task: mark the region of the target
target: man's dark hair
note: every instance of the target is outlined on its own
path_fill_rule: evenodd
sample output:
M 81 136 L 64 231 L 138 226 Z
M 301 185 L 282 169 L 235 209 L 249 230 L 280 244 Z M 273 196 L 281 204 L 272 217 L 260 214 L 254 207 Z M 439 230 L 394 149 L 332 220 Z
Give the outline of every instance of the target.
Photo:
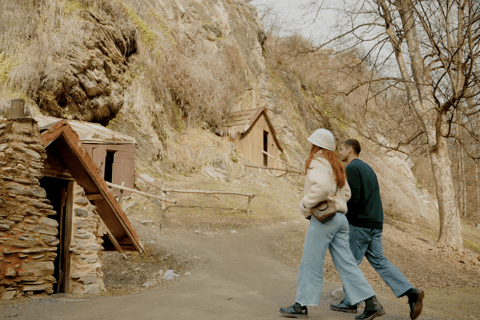
M 352 147 L 353 151 L 357 154 L 355 155 L 359 155 L 361 151 L 361 149 L 359 141 L 355 139 L 350 139 L 343 142 L 343 143 L 348 149 L 348 147 Z

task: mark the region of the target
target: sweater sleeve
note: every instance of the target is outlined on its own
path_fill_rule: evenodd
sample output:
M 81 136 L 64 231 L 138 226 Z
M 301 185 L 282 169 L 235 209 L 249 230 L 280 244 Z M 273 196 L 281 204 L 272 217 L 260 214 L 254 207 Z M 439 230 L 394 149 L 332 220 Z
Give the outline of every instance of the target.
M 307 173 L 308 178 L 311 182 L 310 190 L 302 199 L 302 203 L 306 208 L 310 208 L 314 207 L 319 203 L 327 199 L 331 189 L 331 182 L 329 178 L 329 173 L 327 167 L 323 164 L 317 161 L 316 160 L 313 168 L 309 169 Z
M 361 179 L 359 174 L 358 169 L 352 166 L 347 166 L 346 171 L 348 180 L 348 184 L 350 188 L 351 192 L 351 196 L 347 204 L 349 213 L 352 214 L 355 212 L 354 208 L 358 208 L 360 204 L 361 198 Z
M 345 187 L 345 200 L 348 202 L 351 197 L 352 194 L 351 189 L 348 182 L 347 180 L 344 189 Z

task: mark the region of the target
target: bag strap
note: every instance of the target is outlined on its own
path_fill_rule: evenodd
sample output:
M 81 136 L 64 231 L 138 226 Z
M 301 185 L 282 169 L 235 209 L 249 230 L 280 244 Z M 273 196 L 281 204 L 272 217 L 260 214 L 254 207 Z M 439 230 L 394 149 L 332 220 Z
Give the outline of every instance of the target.
M 336 186 L 336 190 L 334 195 L 334 199 L 336 197 L 338 190 L 338 183 Z

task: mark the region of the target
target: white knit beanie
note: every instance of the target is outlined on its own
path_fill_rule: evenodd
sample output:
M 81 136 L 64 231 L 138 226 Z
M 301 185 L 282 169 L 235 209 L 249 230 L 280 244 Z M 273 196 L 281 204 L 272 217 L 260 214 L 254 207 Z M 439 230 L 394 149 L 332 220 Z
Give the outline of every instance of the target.
M 325 149 L 327 150 L 334 151 L 335 147 L 335 139 L 333 135 L 329 130 L 325 129 L 321 128 L 323 129 L 317 129 L 308 139 L 308 141 L 315 145 Z

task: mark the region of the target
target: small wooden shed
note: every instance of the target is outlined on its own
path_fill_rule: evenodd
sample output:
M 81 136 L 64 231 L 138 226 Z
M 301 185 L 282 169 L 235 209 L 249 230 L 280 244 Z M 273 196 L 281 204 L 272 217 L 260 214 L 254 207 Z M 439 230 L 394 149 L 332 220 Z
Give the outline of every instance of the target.
M 124 184 L 125 187 L 134 188 L 135 152 L 137 143 L 133 137 L 111 130 L 99 124 L 73 120 L 66 120 L 78 136 L 91 158 L 100 170 L 101 174 L 105 181 L 120 185 Z M 33 117 L 38 123 L 40 130 L 48 128 L 63 119 L 40 115 Z M 115 194 L 119 196 L 120 190 L 115 189 Z M 131 193 L 125 190 L 124 194 L 128 195 Z
M 266 108 L 258 108 L 247 110 L 229 113 L 229 115 L 224 129 L 222 135 L 227 137 L 241 153 L 242 157 L 256 165 L 274 168 L 284 169 L 284 163 L 280 159 L 280 155 L 283 149 L 278 140 L 273 126 L 268 117 Z
M 2 141 L 0 148 L 0 163 L 3 167 L 0 178 L 0 300 L 7 300 L 20 297 L 56 293 L 71 293 L 76 295 L 91 294 L 99 294 L 104 288 L 102 265 L 102 255 L 104 250 L 130 251 L 144 252 L 144 246 L 102 177 L 98 169 L 80 140 L 78 135 L 66 121 L 59 121 L 40 132 L 37 124 L 31 117 L 11 120 L 0 121 L 0 134 Z

